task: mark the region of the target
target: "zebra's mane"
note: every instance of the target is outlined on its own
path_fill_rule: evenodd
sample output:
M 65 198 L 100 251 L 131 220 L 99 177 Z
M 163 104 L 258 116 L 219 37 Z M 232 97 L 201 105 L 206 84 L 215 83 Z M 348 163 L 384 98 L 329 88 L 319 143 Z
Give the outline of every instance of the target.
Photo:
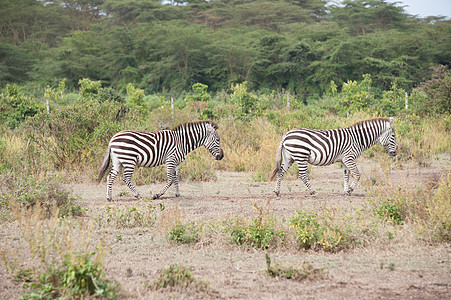
M 386 117 L 375 117 L 377 118 L 368 119 L 360 121 L 357 122 L 350 126 L 349 127 L 349 128 L 358 127 L 366 123 L 379 122 L 377 121 L 387 122 L 391 122 L 391 119 Z
M 178 125 L 173 128 L 172 127 L 172 131 L 177 131 L 184 128 L 190 127 L 191 125 L 200 124 L 210 124 L 216 131 L 219 127 L 218 124 L 216 122 L 209 120 L 205 121 L 195 121 L 183 123 L 178 124 Z

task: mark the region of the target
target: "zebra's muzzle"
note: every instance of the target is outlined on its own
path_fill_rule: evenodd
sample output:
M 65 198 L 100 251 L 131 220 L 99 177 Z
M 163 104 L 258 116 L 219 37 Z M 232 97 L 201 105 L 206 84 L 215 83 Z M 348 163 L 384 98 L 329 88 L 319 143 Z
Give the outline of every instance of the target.
M 217 160 L 222 160 L 222 159 L 224 156 L 222 148 L 219 153 L 215 158 Z

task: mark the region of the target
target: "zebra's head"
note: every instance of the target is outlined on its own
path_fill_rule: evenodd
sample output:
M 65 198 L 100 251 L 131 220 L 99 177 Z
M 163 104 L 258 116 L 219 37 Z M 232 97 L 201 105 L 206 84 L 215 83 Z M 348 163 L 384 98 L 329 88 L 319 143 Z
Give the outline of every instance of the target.
M 395 132 L 392 126 L 394 119 L 390 117 L 388 128 L 380 135 L 379 140 L 380 144 L 384 147 L 389 156 L 395 156 L 397 155 L 398 147 L 396 140 Z
M 220 139 L 218 134 L 216 130 L 219 127 L 213 122 L 208 124 L 207 125 L 207 133 L 204 145 L 208 150 L 215 158 L 217 160 L 221 160 L 224 156 L 224 154 L 220 144 Z

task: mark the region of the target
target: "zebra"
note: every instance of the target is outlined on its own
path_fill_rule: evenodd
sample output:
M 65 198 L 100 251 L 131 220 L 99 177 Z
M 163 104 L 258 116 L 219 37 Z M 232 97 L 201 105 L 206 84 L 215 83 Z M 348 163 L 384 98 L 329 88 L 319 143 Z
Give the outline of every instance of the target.
M 142 198 L 133 185 L 131 181 L 135 166 L 152 167 L 166 164 L 167 174 L 167 183 L 160 192 L 154 195 L 153 199 L 160 198 L 173 183 L 175 185 L 176 197 L 180 196 L 179 189 L 179 164 L 184 161 L 188 153 L 203 145 L 206 147 L 216 160 L 221 160 L 224 156 L 220 143 L 220 138 L 217 132 L 218 127 L 217 123 L 210 121 L 196 121 L 192 122 L 184 123 L 178 125 L 171 130 L 166 130 L 150 132 L 129 130 L 122 131 L 114 135 L 110 140 L 103 163 L 99 172 L 98 183 L 105 174 L 109 166 L 111 158 L 112 164 L 112 168 L 107 178 L 107 200 L 112 202 L 112 184 L 122 168 L 124 169 L 123 180 L 133 193 L 136 198 Z
M 394 118 L 374 118 L 358 122 L 348 128 L 344 128 L 328 130 L 300 128 L 289 131 L 283 136 L 277 152 L 276 161 L 276 165 L 270 179 L 271 182 L 277 174 L 277 179 L 274 192 L 276 196 L 280 196 L 280 185 L 283 177 L 293 163 L 296 162 L 299 168 L 299 177 L 307 187 L 311 195 L 315 195 L 315 191 L 310 184 L 308 180 L 307 171 L 308 163 L 319 166 L 329 165 L 336 162 L 343 162 L 344 184 L 344 193 L 350 196 L 360 178 L 360 174 L 355 162 L 364 151 L 379 142 L 385 149 L 389 156 L 396 156 L 398 149 L 395 132 L 392 126 L 394 122 Z M 352 182 L 349 186 L 349 178 L 350 172 L 353 178 Z

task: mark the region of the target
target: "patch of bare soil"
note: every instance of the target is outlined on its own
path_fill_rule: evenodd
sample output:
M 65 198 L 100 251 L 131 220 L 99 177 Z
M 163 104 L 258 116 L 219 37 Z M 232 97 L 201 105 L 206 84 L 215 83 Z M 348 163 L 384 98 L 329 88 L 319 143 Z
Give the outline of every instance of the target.
M 249 249 L 237 246 L 223 239 L 224 235 L 212 236 L 195 244 L 182 245 L 169 242 L 163 229 L 168 214 L 176 208 L 183 221 L 219 222 L 236 217 L 252 218 L 256 215 L 255 206 L 264 205 L 271 208 L 271 214 L 281 218 L 290 218 L 299 210 L 310 210 L 325 207 L 336 207 L 353 210 L 369 203 L 368 192 L 359 184 L 353 196 L 344 196 L 342 170 L 336 166 L 312 168 L 311 183 L 317 191 L 317 197 L 311 197 L 300 180 L 286 180 L 282 181 L 281 198 L 276 198 L 273 193 L 274 183 L 254 182 L 251 174 L 241 173 L 218 172 L 216 182 L 181 182 L 180 187 L 181 197 L 174 197 L 174 190 L 170 188 L 163 197 L 155 201 L 143 200 L 165 208 L 152 228 L 99 228 L 98 236 L 110 235 L 110 242 L 104 263 L 107 275 L 122 285 L 122 297 L 130 299 L 203 298 L 240 299 L 451 299 L 451 265 L 449 244 L 431 245 L 409 238 L 405 242 L 399 239 L 389 243 L 378 243 L 336 253 L 300 250 L 293 248 L 271 250 L 269 253 L 273 262 L 297 265 L 305 261 L 322 270 L 324 277 L 297 281 L 281 278 L 273 278 L 266 274 L 265 250 Z M 376 163 L 365 160 L 359 162 L 363 180 L 386 176 L 395 184 L 406 185 L 425 184 L 442 174 L 451 172 L 450 157 L 442 157 L 426 167 L 408 166 L 383 174 Z M 172 263 L 192 267 L 194 276 L 200 280 L 209 283 L 209 290 L 201 293 L 187 291 L 182 293 L 153 291 L 147 287 L 157 279 L 159 270 L 169 267 Z M 105 184 L 84 184 L 70 185 L 73 192 L 80 197 L 80 204 L 87 209 L 85 218 L 94 218 L 95 213 L 109 205 L 125 206 L 135 203 L 131 193 L 120 196 L 128 188 L 117 180 L 113 190 L 114 203 L 107 203 L 105 195 Z M 0 298 L 16 298 L 25 291 L 6 270 L 4 264 L 0 264 Z M 4 223 L 0 230 L 0 237 L 9 241 L 21 236 L 16 223 Z M 142 195 L 147 197 L 161 188 L 162 184 L 137 187 Z

